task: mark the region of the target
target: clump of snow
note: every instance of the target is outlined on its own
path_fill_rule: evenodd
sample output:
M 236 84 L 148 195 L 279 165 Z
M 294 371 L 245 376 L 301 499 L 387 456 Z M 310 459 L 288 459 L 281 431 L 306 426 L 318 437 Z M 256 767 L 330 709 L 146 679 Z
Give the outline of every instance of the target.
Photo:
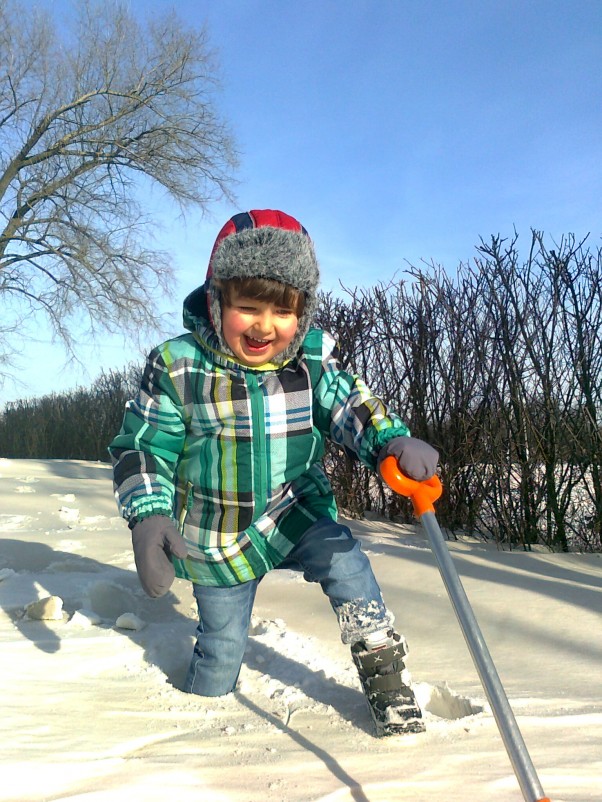
M 74 523 L 79 519 L 80 513 L 79 509 L 62 506 L 59 510 L 59 516 L 61 520 L 67 523 Z
M 92 611 L 84 609 L 79 610 L 76 610 L 69 621 L 69 625 L 73 627 L 79 627 L 85 629 L 87 629 L 93 626 L 99 626 L 102 622 L 102 618 Z
M 412 687 L 419 705 L 422 709 L 439 718 L 450 720 L 459 719 L 483 713 L 486 706 L 482 703 L 452 691 L 447 684 L 434 686 L 424 683 L 414 683 Z
M 139 631 L 144 628 L 145 622 L 133 613 L 128 612 L 120 615 L 115 622 L 115 626 L 120 629 L 135 631 Z
M 1 582 L 12 577 L 16 575 L 16 572 L 12 569 L 7 568 L 3 568 L 1 569 L 0 570 L 0 582 Z
M 36 483 L 40 481 L 38 477 L 31 475 L 27 475 L 29 476 L 25 476 L 17 477 L 17 481 L 30 484 L 31 483 Z
M 31 519 L 31 517 L 27 515 L 20 515 L 0 514 L 0 532 L 13 532 L 26 526 L 26 525 Z
M 26 613 L 29 618 L 35 620 L 62 620 L 63 616 L 63 600 L 57 596 L 48 596 L 30 603 L 26 607 Z
M 190 585 L 178 579 L 165 597 L 153 601 L 145 596 L 136 577 L 127 527 L 116 515 L 109 465 L 78 461 L 2 460 L 0 491 L 0 743 L 3 759 L 0 802 L 42 802 L 49 799 L 95 802 L 163 802 L 170 798 L 230 802 L 433 802 L 490 798 L 500 802 L 519 802 L 522 795 L 422 530 L 381 520 L 348 521 L 370 557 L 386 601 L 410 647 L 408 665 L 426 726 L 426 733 L 377 739 L 348 646 L 342 643 L 336 617 L 318 585 L 310 585 L 290 571 L 273 572 L 260 583 L 243 666 L 235 693 L 210 700 L 182 692 L 198 625 Z M 602 726 L 602 642 L 602 555 L 503 552 L 467 537 L 449 545 L 545 791 L 554 802 L 600 802 Z M 57 514 L 57 501 L 78 508 L 65 539 L 65 523 Z M 31 618 L 30 609 L 53 610 L 60 618 Z M 15 491 L 26 483 L 36 484 L 35 496 Z

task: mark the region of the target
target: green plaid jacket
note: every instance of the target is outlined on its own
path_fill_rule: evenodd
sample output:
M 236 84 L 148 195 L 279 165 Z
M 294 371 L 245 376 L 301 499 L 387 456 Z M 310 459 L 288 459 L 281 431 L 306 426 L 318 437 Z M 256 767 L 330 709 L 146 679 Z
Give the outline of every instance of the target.
M 201 318 L 193 321 L 195 331 L 163 343 L 149 354 L 138 396 L 127 404 L 121 432 L 111 442 L 116 498 L 125 519 L 160 513 L 174 517 L 186 542 L 190 557 L 174 561 L 176 575 L 204 585 L 233 585 L 261 576 L 281 562 L 313 522 L 326 515 L 336 520 L 336 507 L 330 485 L 320 463 L 327 437 L 374 470 L 379 449 L 392 437 L 410 434 L 406 426 L 359 379 L 340 369 L 333 337 L 315 328 L 309 331 L 296 358 L 272 370 L 247 368 L 215 350 L 211 327 Z

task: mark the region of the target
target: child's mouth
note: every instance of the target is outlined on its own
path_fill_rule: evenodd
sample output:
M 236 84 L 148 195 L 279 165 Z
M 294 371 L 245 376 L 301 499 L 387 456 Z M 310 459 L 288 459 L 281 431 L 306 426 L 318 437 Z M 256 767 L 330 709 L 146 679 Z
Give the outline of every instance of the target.
M 245 339 L 247 346 L 250 351 L 254 351 L 259 352 L 267 349 L 271 342 L 270 340 L 258 339 L 245 335 Z

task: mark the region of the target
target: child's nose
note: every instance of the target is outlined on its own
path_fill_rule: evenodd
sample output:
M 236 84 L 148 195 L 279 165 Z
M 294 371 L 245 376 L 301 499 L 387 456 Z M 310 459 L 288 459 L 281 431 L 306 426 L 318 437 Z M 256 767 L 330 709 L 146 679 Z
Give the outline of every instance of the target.
M 273 326 L 273 316 L 270 310 L 266 310 L 258 316 L 256 322 L 255 327 L 258 332 L 262 334 L 267 334 L 271 333 Z

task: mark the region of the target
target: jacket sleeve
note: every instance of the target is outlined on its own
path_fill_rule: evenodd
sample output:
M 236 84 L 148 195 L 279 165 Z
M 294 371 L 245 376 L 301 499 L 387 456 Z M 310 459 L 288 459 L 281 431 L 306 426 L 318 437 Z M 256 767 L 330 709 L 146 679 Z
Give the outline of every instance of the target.
M 121 430 L 108 447 L 113 463 L 114 490 L 123 518 L 146 517 L 155 514 L 173 515 L 175 489 L 174 484 L 176 466 L 184 445 L 185 428 L 180 401 L 171 379 L 164 355 L 159 349 L 154 349 L 148 356 L 138 396 L 127 403 Z
M 374 395 L 361 379 L 341 369 L 336 344 L 331 335 L 324 333 L 322 351 L 322 371 L 320 379 L 314 389 L 314 419 L 319 429 L 331 440 L 371 469 L 376 469 L 377 458 L 381 448 L 394 437 L 409 436 L 409 429 L 397 414 L 388 408 L 382 400 Z

